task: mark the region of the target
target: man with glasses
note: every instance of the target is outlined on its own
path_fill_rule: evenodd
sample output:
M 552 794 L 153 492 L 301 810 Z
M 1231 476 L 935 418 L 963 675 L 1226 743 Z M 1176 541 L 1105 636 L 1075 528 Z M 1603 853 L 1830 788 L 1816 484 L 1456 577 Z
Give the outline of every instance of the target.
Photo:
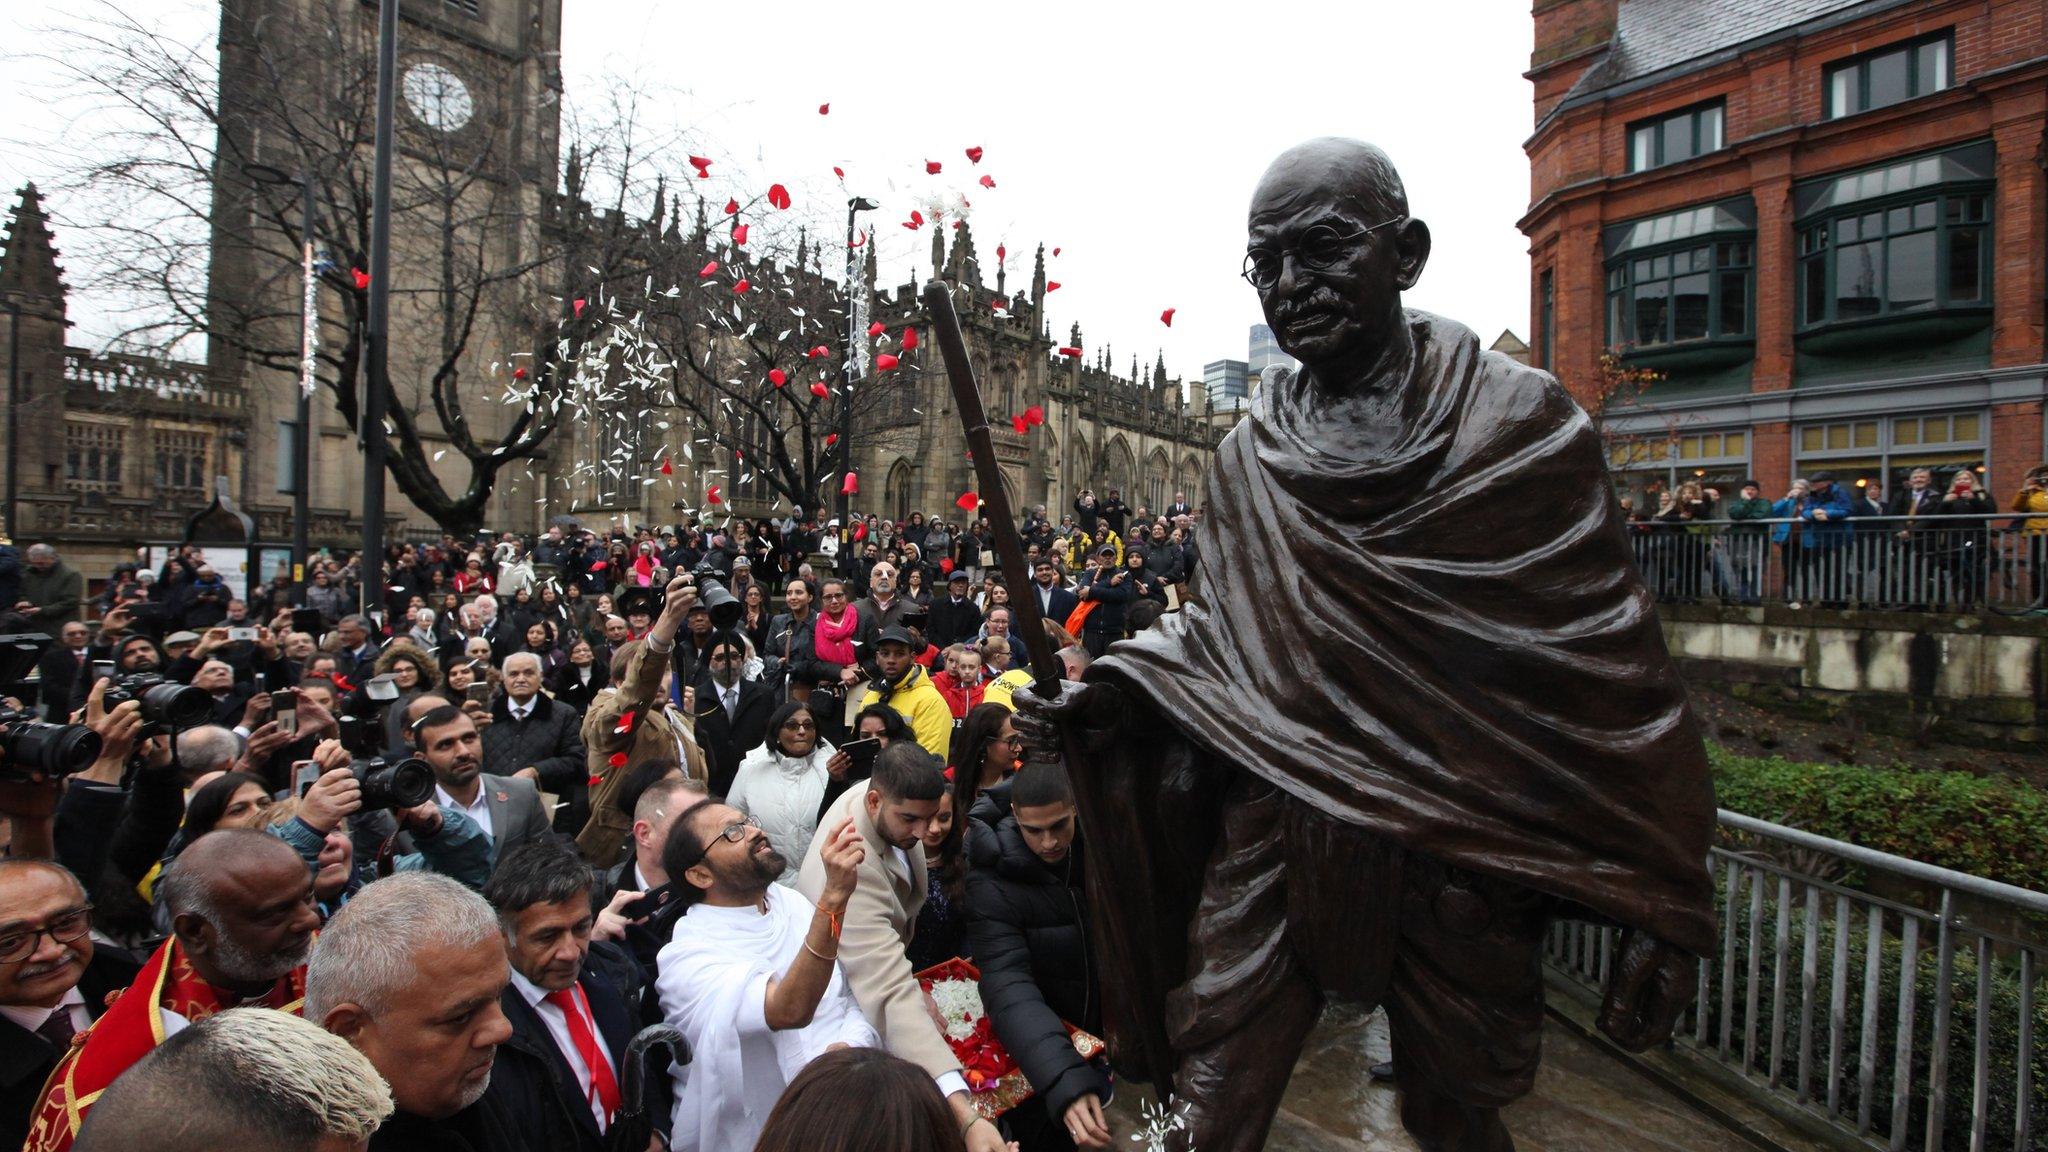
M 71 872 L 51 862 L 0 858 L 0 1148 L 19 1148 L 27 1135 L 30 1118 L 49 1073 L 77 1035 L 85 1032 L 106 1010 L 106 994 L 128 987 L 140 969 L 133 957 L 115 948 L 96 946 L 90 935 L 91 911 L 84 888 Z
M 1109 1040 L 1134 1079 L 1171 1078 L 1189 1124 L 1168 1147 L 1243 1152 L 1262 1147 L 1291 1072 L 1327 995 L 1387 1007 L 1403 1121 L 1424 1149 L 1512 1149 L 1499 1110 L 1532 1087 L 1544 1013 L 1541 948 L 1554 918 L 1594 918 L 1624 928 L 1599 1026 L 1631 1051 L 1663 1042 L 1694 992 L 1697 960 L 1716 940 L 1707 855 L 1716 810 L 1702 740 L 1628 545 L 1597 430 L 1553 378 L 1485 350 L 1467 327 L 1402 306 L 1430 256 L 1430 238 L 1383 151 L 1356 141 L 1320 138 L 1285 152 L 1262 176 L 1251 204 L 1244 271 L 1280 344 L 1304 369 L 1270 370 L 1248 413 L 1219 446 L 1209 474 L 1202 598 L 1108 651 L 1052 704 L 1021 691 L 1016 725 L 1037 758 L 1068 751 L 1081 822 L 1101 846 L 1089 869 Z M 1319 658 L 1297 659 L 1305 636 Z
M 267 832 L 224 828 L 195 839 L 165 871 L 157 892 L 171 917 L 172 934 L 91 1030 L 58 1061 L 31 1119 L 24 1152 L 62 1152 L 70 1147 L 86 1114 L 103 1089 L 165 1039 L 198 1019 L 235 1007 L 263 1007 L 300 1014 L 305 990 L 305 964 L 320 922 L 314 895 L 314 876 L 293 848 Z
M 878 1040 L 836 964 L 843 918 L 868 846 L 852 821 L 842 817 L 822 835 L 821 886 L 815 903 L 793 888 L 775 883 L 786 865 L 763 831 L 740 811 L 716 799 L 701 799 L 677 814 L 663 849 L 663 865 L 685 908 L 659 958 L 657 987 L 664 1018 L 687 1037 L 694 1059 L 673 1071 L 676 1093 L 670 1148 L 676 1152 L 717 1152 L 751 1148 L 782 1090 L 812 1059 L 833 1048 L 874 1046 Z

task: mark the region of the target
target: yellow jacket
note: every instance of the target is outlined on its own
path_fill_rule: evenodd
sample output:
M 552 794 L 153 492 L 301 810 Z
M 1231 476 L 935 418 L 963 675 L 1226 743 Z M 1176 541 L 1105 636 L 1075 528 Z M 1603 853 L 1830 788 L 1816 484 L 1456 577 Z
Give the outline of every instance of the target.
M 2039 534 L 2048 533 L 2048 491 L 2037 487 L 2022 489 L 2015 497 L 2010 510 L 2017 512 L 2038 513 L 2042 515 L 2031 516 L 2024 522 L 2023 529 L 2026 534 Z
M 1071 537 L 1067 559 L 1068 572 L 1078 573 L 1088 569 L 1094 551 L 1104 545 L 1114 546 L 1116 553 L 1116 566 L 1123 566 L 1124 544 L 1118 534 L 1105 525 L 1099 525 L 1096 533 L 1077 532 Z
M 999 703 L 1014 712 L 1016 708 L 1013 697 L 1016 690 L 1034 683 L 1033 674 L 1029 668 L 1012 668 L 1002 674 L 985 687 L 983 703 Z
M 948 757 L 953 730 L 952 711 L 922 666 L 913 664 L 911 670 L 898 685 L 886 704 L 902 716 L 923 748 L 943 761 Z M 860 700 L 863 708 L 882 702 L 880 691 L 870 686 Z

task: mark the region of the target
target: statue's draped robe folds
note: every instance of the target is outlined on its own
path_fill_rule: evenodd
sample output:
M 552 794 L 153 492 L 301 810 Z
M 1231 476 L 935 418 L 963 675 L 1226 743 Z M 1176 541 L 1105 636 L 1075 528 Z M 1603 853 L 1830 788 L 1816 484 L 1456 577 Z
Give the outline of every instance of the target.
M 1112 650 L 1087 676 L 1119 686 L 1134 705 L 1128 737 L 1104 752 L 1070 751 L 1084 822 L 1101 850 L 1090 876 L 1113 1052 L 1130 1075 L 1162 1079 L 1172 1074 L 1166 994 L 1187 980 L 1188 934 L 1230 778 L 1253 773 L 1320 814 L 1444 865 L 1521 885 L 1562 902 L 1560 911 L 1638 929 L 1700 954 L 1710 949 L 1714 919 L 1705 857 L 1715 812 L 1705 752 L 1647 592 L 1633 565 L 1595 427 L 1551 377 L 1482 350 L 1473 333 L 1452 321 L 1409 311 L 1415 354 L 1405 369 L 1409 418 L 1367 455 L 1343 424 L 1345 408 L 1314 396 L 1306 375 L 1272 374 L 1218 452 L 1207 485 L 1199 601 Z M 1313 875 L 1287 892 L 1290 911 L 1322 885 Z M 1348 908 L 1362 923 L 1392 919 L 1399 908 Z M 1341 851 L 1326 866 L 1351 866 Z

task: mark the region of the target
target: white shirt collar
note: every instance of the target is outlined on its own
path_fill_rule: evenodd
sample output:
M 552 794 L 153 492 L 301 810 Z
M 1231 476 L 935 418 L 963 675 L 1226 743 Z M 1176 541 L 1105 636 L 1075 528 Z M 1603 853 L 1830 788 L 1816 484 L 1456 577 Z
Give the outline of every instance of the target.
M 48 1008 L 29 1006 L 0 1005 L 0 1016 L 13 1022 L 30 1032 L 35 1032 L 58 1011 L 82 1010 L 86 1006 L 83 997 L 75 985 L 64 993 L 57 1005 Z
M 510 985 L 515 988 L 531 1007 L 538 1008 L 545 1000 L 549 993 L 523 976 L 516 968 L 510 972 Z

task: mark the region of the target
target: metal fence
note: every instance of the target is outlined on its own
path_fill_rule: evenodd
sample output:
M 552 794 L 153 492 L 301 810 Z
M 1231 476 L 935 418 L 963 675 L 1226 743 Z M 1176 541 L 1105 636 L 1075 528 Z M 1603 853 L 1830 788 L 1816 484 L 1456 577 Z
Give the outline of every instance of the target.
M 1733 1075 L 1751 1094 L 1766 1095 L 1870 1149 L 2017 1152 L 2048 1147 L 2048 1058 L 2035 1038 L 2048 1024 L 2048 1007 L 2036 988 L 2048 939 L 2048 895 L 1851 845 L 1723 810 L 1709 865 L 1716 882 L 1721 938 L 1718 954 L 1701 960 L 1697 999 L 1678 1029 L 1677 1047 Z M 1562 922 L 1553 928 L 1545 957 L 1551 968 L 1598 994 L 1618 949 L 1618 929 Z
M 2048 531 L 2029 531 L 2024 515 L 1871 516 L 1838 521 L 1760 520 L 1635 521 L 1629 525 L 1631 547 L 1640 571 L 1660 602 L 1766 603 L 1898 611 L 1989 612 L 2017 615 L 2048 608 Z

